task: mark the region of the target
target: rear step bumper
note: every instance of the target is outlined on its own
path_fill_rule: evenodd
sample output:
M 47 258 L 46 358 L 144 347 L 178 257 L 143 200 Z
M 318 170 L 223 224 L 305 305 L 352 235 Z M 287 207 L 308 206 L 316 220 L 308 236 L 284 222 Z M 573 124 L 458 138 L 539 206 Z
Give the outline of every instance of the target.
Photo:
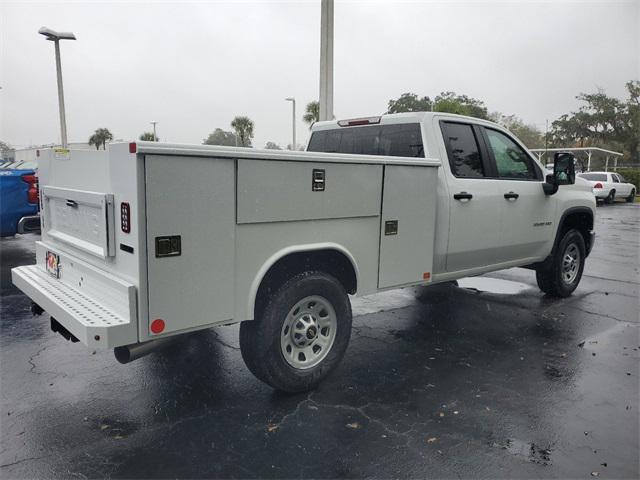
M 83 293 L 61 282 L 44 271 L 36 265 L 12 268 L 12 282 L 32 299 L 37 304 L 59 322 L 67 331 L 81 342 L 89 347 L 99 349 L 112 348 L 137 342 L 137 326 L 129 319 L 124 317 Z
M 17 233 L 21 234 L 28 233 L 36 232 L 40 232 L 41 228 L 40 215 L 24 216 L 19 221 L 17 227 Z

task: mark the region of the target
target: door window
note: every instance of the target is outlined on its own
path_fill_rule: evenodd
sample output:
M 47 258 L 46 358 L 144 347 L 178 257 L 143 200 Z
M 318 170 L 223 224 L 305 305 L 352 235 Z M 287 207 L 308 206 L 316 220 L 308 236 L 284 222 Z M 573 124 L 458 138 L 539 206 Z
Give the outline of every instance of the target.
M 486 128 L 485 131 L 488 139 L 489 147 L 494 157 L 498 176 L 500 178 L 531 180 L 538 180 L 538 173 L 533 164 L 532 160 L 526 152 L 514 141 L 506 135 L 496 130 Z
M 441 126 L 452 172 L 457 177 L 465 177 L 476 178 L 485 176 L 484 166 L 482 160 L 478 143 L 475 133 L 471 125 L 458 123 L 441 122 Z
M 611 175 L 613 183 L 620 183 L 619 179 L 618 179 L 617 175 L 613 174 Z

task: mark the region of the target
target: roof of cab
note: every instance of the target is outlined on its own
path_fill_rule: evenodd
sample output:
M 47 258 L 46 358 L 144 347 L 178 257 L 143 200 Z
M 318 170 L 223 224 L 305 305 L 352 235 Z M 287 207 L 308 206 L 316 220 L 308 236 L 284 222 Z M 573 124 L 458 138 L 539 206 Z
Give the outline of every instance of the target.
M 448 118 L 471 121 L 477 123 L 492 125 L 498 125 L 493 122 L 487 120 L 461 115 L 442 112 L 402 112 L 404 113 L 387 114 L 356 117 L 348 119 L 344 119 L 316 122 L 311 126 L 311 131 L 324 130 L 340 128 L 346 128 L 338 124 L 341 121 L 374 118 L 378 118 L 381 120 L 374 124 L 388 124 L 411 123 L 423 123 L 437 116 L 438 117 Z M 351 126 L 347 128 L 357 128 L 357 126 Z

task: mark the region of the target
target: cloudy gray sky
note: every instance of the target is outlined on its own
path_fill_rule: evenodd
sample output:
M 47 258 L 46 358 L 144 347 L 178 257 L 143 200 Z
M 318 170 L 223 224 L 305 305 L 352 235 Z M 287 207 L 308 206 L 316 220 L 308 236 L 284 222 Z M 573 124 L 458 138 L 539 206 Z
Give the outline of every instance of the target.
M 249 115 L 256 123 L 254 145 L 261 147 L 270 139 L 284 146 L 290 142 L 291 106 L 282 99 L 294 95 L 298 101 L 299 142 L 308 139 L 307 129 L 301 120 L 302 106 L 318 96 L 320 0 L 299 1 L 101 2 L 41 2 L 0 0 L 0 138 L 18 146 L 59 141 L 59 133 L 53 45 L 36 33 L 40 26 L 73 31 L 79 40 L 61 44 L 69 141 L 85 141 L 95 128 L 108 127 L 117 138 L 132 139 L 150 128 L 149 121 L 158 120 L 158 133 L 163 141 L 199 143 L 216 127 L 228 128 L 234 115 Z M 347 1 L 335 0 L 335 114 L 338 119 L 384 112 L 388 100 L 408 91 L 432 96 L 448 89 L 484 100 L 490 109 L 519 116 L 540 126 L 577 107 L 576 94 L 602 87 L 611 95 L 624 96 L 624 82 L 640 78 L 640 0 L 614 1 Z

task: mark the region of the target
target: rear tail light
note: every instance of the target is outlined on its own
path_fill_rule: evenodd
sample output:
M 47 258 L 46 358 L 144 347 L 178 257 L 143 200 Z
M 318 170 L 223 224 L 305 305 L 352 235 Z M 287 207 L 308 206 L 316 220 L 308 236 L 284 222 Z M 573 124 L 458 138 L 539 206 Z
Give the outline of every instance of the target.
M 125 233 L 130 233 L 131 229 L 131 221 L 130 208 L 130 204 L 122 201 L 121 206 L 121 230 Z
M 26 174 L 21 176 L 22 180 L 29 185 L 28 189 L 27 194 L 28 203 L 37 204 L 39 203 L 39 195 L 38 178 L 36 174 Z
M 599 182 L 597 183 L 592 187 L 595 189 L 602 189 L 603 187 L 602 183 Z

